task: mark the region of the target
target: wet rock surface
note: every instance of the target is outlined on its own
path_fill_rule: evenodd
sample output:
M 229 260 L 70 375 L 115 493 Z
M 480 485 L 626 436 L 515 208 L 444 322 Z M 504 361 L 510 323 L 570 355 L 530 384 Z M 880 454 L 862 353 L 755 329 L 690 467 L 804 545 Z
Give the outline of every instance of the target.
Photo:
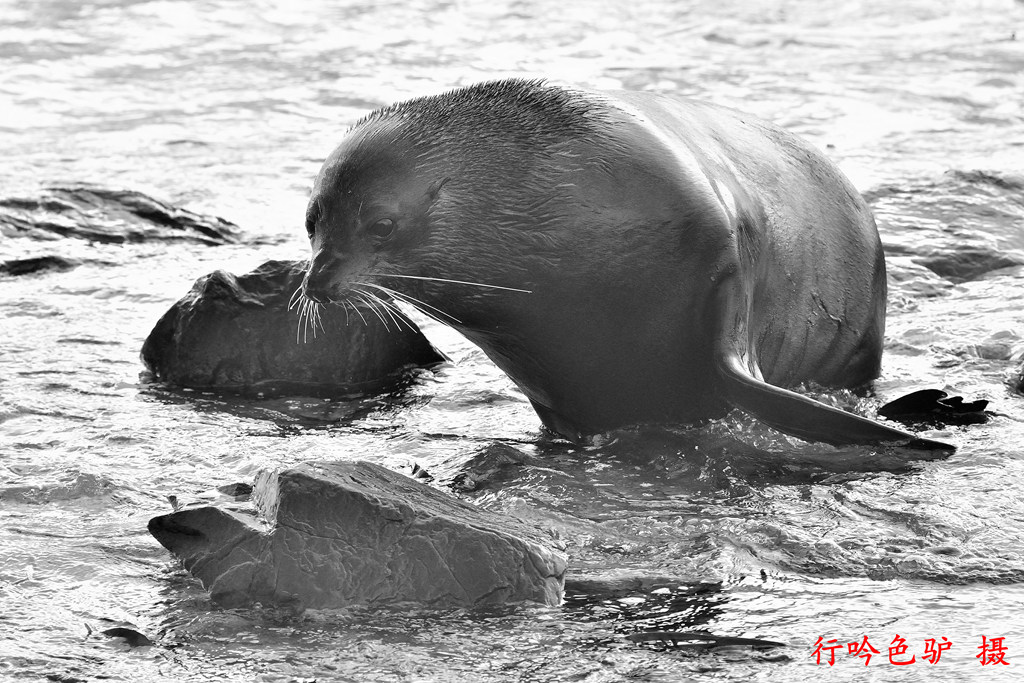
M 174 386 L 211 389 L 244 394 L 327 396 L 355 392 L 381 391 L 399 380 L 400 371 L 411 366 L 431 366 L 445 359 L 412 323 L 385 322 L 371 313 L 346 313 L 339 307 L 324 308 L 319 327 L 303 326 L 295 311 L 289 309 L 289 299 L 301 283 L 305 261 L 270 261 L 251 272 L 238 276 L 219 270 L 200 278 L 188 293 L 160 318 L 141 349 L 144 363 L 159 381 Z
M 190 507 L 150 520 L 149 531 L 197 577 L 219 605 L 238 606 L 256 603 L 321 608 L 413 602 L 426 605 L 471 607 L 523 601 L 558 604 L 562 598 L 566 560 L 551 539 L 512 518 L 485 511 L 383 467 L 363 462 L 306 464 L 280 472 L 263 472 L 257 477 L 252 497 L 254 507 Z
M 238 242 L 239 227 L 221 218 L 199 214 L 166 204 L 137 191 L 106 188 L 84 184 L 63 187 L 48 187 L 36 197 L 16 197 L 0 198 L 0 233 L 6 237 L 22 236 L 43 239 L 68 237 L 113 244 L 153 241 L 187 241 L 214 245 Z

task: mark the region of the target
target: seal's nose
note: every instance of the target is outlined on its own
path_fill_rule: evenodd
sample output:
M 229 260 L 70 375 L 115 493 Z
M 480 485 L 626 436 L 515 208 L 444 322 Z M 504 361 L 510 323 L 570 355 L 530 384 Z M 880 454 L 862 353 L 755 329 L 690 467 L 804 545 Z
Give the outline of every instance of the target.
M 323 282 L 314 282 L 311 278 L 308 272 L 302 283 L 302 288 L 304 296 L 308 299 L 320 304 L 325 304 L 330 303 L 331 297 L 329 293 L 327 284 Z
M 337 259 L 328 253 L 323 248 L 315 252 L 302 282 L 303 295 L 308 298 L 320 304 L 330 303 L 332 299 L 332 292 L 334 288 L 334 278 L 338 266 Z

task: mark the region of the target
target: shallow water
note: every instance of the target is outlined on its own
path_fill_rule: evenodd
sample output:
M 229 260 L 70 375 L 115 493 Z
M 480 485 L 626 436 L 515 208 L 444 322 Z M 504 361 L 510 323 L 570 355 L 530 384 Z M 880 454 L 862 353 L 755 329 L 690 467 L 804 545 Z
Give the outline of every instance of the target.
M 83 260 L 72 270 L 0 280 L 0 678 L 15 680 L 685 680 L 808 680 L 824 674 L 842 679 L 1010 679 L 1024 660 L 1024 506 L 1016 489 L 1024 470 L 1024 399 L 1010 387 L 1024 347 L 1024 194 L 1024 6 L 1014 2 L 712 2 L 304 2 L 0 0 L 0 140 L 3 196 L 37 196 L 40 186 L 81 182 L 135 189 L 242 225 L 243 244 L 219 247 L 179 244 L 96 245 L 73 239 L 3 238 L 0 259 L 49 253 Z M 989 423 L 933 433 L 960 447 L 948 460 L 905 463 L 900 454 L 803 444 L 739 416 L 679 433 L 624 435 L 601 447 L 580 449 L 544 439 L 524 397 L 472 345 L 428 320 L 423 327 L 454 362 L 422 379 L 399 405 L 374 401 L 357 407 L 312 400 L 241 401 L 162 391 L 140 382 L 139 348 L 158 316 L 201 275 L 220 267 L 241 273 L 269 258 L 304 257 L 303 211 L 313 175 L 349 124 L 372 107 L 506 74 L 546 77 L 598 87 L 666 90 L 734 106 L 775 121 L 824 148 L 871 200 L 889 257 L 890 299 L 886 357 L 875 397 L 825 396 L 869 414 L 883 401 L 925 386 L 992 401 Z M 303 614 L 218 610 L 145 531 L 149 517 L 170 510 L 166 498 L 251 479 L 257 470 L 304 461 L 365 458 L 405 472 L 413 462 L 442 473 L 498 441 L 537 457 L 475 499 L 557 531 L 568 546 L 573 581 L 562 608 L 522 606 L 488 612 L 377 610 Z M 786 648 L 697 650 L 634 645 L 624 633 L 692 629 L 786 642 Z M 868 665 L 841 649 L 831 669 L 811 657 L 818 636 L 844 643 L 867 637 L 880 652 Z M 105 619 L 130 622 L 157 642 L 139 649 L 100 635 Z M 975 658 L 982 636 L 1006 638 L 1008 666 L 981 666 Z M 906 639 L 917 663 L 897 669 L 886 657 L 896 634 Z M 935 666 L 921 661 L 925 639 L 946 637 L 955 644 Z M 617 591 L 608 588 L 623 576 L 648 578 Z

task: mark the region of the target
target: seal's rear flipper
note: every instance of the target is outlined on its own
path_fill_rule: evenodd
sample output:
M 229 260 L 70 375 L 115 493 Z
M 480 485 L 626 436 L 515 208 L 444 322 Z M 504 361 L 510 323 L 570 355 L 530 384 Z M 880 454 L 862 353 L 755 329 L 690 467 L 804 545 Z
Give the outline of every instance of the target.
M 797 393 L 768 384 L 752 375 L 737 354 L 722 354 L 719 360 L 719 370 L 728 399 L 735 406 L 753 415 L 767 424 L 781 431 L 807 440 L 826 442 L 834 445 L 897 442 L 901 445 L 917 449 L 955 451 L 955 447 L 945 443 L 919 438 L 915 434 L 890 427 L 863 417 L 834 408 Z

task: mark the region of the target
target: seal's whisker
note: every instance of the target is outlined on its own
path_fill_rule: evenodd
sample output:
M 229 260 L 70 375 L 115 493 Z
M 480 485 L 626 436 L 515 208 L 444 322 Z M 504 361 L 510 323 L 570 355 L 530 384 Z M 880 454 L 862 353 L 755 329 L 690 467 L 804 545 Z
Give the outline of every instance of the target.
M 388 315 L 395 324 L 397 328 L 401 328 L 402 322 L 412 331 L 418 330 L 414 325 L 400 309 L 395 306 L 392 302 L 382 298 L 371 292 L 361 290 L 361 293 L 369 297 L 383 308 L 384 312 Z M 362 287 L 376 287 L 368 283 L 358 282 L 352 283 Z
M 404 323 L 410 330 L 415 332 L 418 329 L 398 307 L 392 302 L 381 298 L 374 295 L 374 298 L 381 304 L 399 327 L 400 323 Z
M 404 324 L 412 331 L 418 330 L 415 326 L 401 310 L 392 302 L 378 297 L 378 299 L 389 313 L 395 320 L 397 324 Z
M 392 291 L 388 293 L 398 300 L 406 303 L 427 316 L 443 324 L 461 324 L 460 320 L 432 306 L 412 297 L 396 291 Z M 448 320 L 443 319 L 448 317 Z
M 312 300 L 307 298 L 304 304 L 303 325 L 303 343 L 308 343 L 309 329 L 311 322 L 312 309 L 314 304 Z
M 431 318 L 443 323 L 448 323 L 441 316 L 447 317 L 452 321 L 458 323 L 460 321 L 439 309 L 406 294 L 380 286 L 374 286 L 392 297 L 397 301 L 405 303 Z
M 367 292 L 363 292 L 364 301 L 366 301 L 374 310 L 385 324 L 385 328 L 389 331 L 391 330 L 388 326 L 387 319 L 391 318 L 386 309 L 379 304 L 379 298 Z M 392 318 L 393 324 L 395 322 Z
M 364 292 L 356 290 L 355 294 L 370 310 L 382 323 L 385 328 L 385 330 L 390 332 L 390 327 L 385 319 L 374 303 L 368 299 Z
M 359 317 L 363 322 L 364 326 L 368 326 L 367 320 L 363 315 L 358 306 L 356 306 L 353 302 L 349 301 L 347 302 L 351 307 L 351 308 Z
M 432 277 L 391 274 L 382 275 L 382 277 L 389 277 L 449 283 L 454 284 L 458 284 L 510 291 L 519 292 L 530 294 L 533 290 L 528 290 L 489 284 Z
M 303 343 L 308 343 L 309 331 L 311 315 L 312 301 L 307 299 L 304 307 L 305 309 L 303 332 Z
M 305 335 L 308 335 L 310 328 L 312 328 L 314 339 L 316 335 L 315 327 L 313 324 L 315 312 L 315 302 L 309 301 L 306 306 L 306 314 L 305 319 L 306 323 L 305 328 Z
M 302 302 L 298 309 L 298 318 L 296 332 L 296 344 L 302 343 L 301 334 L 305 327 L 305 320 L 307 313 L 306 301 L 302 299 Z
M 308 343 L 310 330 L 315 340 L 318 326 L 322 332 L 327 333 L 320 315 L 321 304 L 305 296 L 300 285 L 291 296 L 287 310 L 295 310 L 297 316 L 296 331 L 296 343 Z
M 302 300 L 299 312 L 299 329 L 302 334 L 303 342 L 304 342 L 305 331 L 306 327 L 306 320 L 308 313 L 308 306 L 306 300 Z
M 287 310 L 291 310 L 297 306 L 298 306 L 300 301 L 305 298 L 305 296 L 302 290 L 301 282 L 291 296 L 289 300 Z
M 418 310 L 441 323 L 448 324 L 448 322 L 439 318 L 422 307 L 425 307 L 448 319 L 457 324 L 461 324 L 460 320 L 449 314 L 414 297 L 380 285 L 371 285 L 368 282 L 367 285 L 380 290 L 394 298 L 409 304 Z
M 312 301 L 309 310 L 310 314 L 308 318 L 313 337 L 315 340 L 317 336 L 317 322 L 319 314 L 319 307 L 318 302 Z
M 440 311 L 436 314 L 425 308 L 426 304 L 416 303 L 410 300 L 405 295 L 382 287 L 374 286 L 383 291 L 390 296 L 396 301 L 407 304 L 419 312 L 436 321 L 443 324 L 451 324 L 439 316 L 443 315 L 447 315 Z
M 360 299 L 369 306 L 371 310 L 384 325 L 386 330 L 390 332 L 390 328 L 386 319 L 376 303 L 364 292 L 360 292 Z
M 390 331 L 386 320 L 383 315 L 381 308 L 377 302 L 378 298 L 376 296 L 364 291 L 358 291 L 361 300 L 367 304 L 384 324 L 386 329 Z
M 326 335 L 326 329 L 324 326 L 321 314 L 323 307 L 319 303 L 315 302 L 312 308 L 314 315 L 314 334 L 315 332 L 316 326 L 319 326 L 321 331 Z

